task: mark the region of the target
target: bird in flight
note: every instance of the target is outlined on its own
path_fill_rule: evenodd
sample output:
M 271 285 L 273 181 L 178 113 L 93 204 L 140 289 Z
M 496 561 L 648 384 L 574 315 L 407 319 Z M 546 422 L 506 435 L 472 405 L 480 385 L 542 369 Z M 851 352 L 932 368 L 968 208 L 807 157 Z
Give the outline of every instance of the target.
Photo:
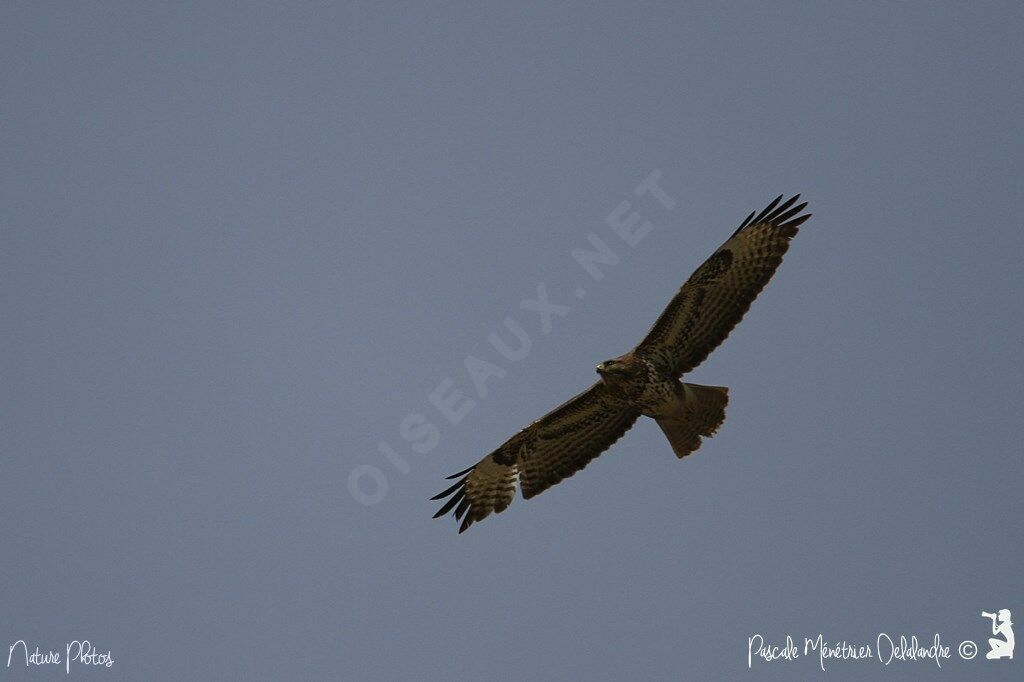
M 450 497 L 435 515 L 435 519 L 452 511 L 461 532 L 491 514 L 504 511 L 513 500 L 517 480 L 524 499 L 532 498 L 580 470 L 624 435 L 642 414 L 655 419 L 679 459 L 699 449 L 702 437 L 711 437 L 724 421 L 729 389 L 682 382 L 680 378 L 698 366 L 730 333 L 779 266 L 792 238 L 810 215 L 802 213 L 807 203 L 796 204 L 799 194 L 783 202 L 781 195 L 759 213 L 751 213 L 727 241 L 689 277 L 639 345 L 622 356 L 597 364 L 598 382 L 523 429 L 475 465 L 447 478 L 459 480 L 432 500 Z

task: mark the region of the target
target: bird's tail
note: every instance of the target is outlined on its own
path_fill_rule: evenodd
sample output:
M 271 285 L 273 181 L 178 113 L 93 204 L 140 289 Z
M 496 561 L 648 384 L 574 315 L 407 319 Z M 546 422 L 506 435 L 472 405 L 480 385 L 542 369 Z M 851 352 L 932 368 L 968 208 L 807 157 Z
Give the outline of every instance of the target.
M 684 395 L 682 409 L 678 416 L 659 418 L 656 421 L 668 439 L 677 457 L 681 458 L 697 450 L 701 444 L 701 437 L 711 437 L 725 420 L 725 409 L 728 402 L 728 388 L 683 383 Z

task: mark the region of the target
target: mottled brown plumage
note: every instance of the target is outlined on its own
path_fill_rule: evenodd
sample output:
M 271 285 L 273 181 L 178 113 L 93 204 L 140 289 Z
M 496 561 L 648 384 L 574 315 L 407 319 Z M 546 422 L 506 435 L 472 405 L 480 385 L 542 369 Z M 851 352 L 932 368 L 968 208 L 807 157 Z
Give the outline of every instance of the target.
M 690 276 L 640 344 L 624 356 L 598 364 L 599 382 L 519 432 L 474 466 L 450 477 L 459 481 L 432 499 L 450 497 L 434 518 L 452 511 L 463 532 L 475 522 L 507 508 L 513 499 L 517 481 L 526 500 L 579 471 L 620 438 L 642 414 L 655 419 L 668 439 L 676 455 L 681 458 L 699 448 L 703 437 L 711 437 L 724 420 L 728 389 L 679 382 L 679 378 L 699 365 L 728 335 L 775 272 L 794 235 L 811 214 L 801 214 L 807 203 L 796 205 L 798 194 L 780 205 L 781 195 L 758 214 L 751 213 L 733 235 Z

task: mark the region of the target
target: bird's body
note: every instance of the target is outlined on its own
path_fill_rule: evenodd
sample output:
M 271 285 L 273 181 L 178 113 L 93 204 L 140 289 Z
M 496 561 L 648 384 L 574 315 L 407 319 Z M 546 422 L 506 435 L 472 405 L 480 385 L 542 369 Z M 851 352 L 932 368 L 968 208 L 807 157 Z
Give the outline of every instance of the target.
M 677 377 L 667 373 L 650 359 L 638 354 L 631 352 L 620 357 L 600 364 L 597 369 L 611 399 L 625 406 L 631 406 L 644 415 L 653 418 L 673 416 L 677 414 L 683 394 L 683 386 Z
M 626 354 L 598 365 L 599 382 L 525 428 L 474 466 L 449 478 L 461 479 L 433 499 L 452 496 L 435 516 L 454 510 L 461 532 L 491 513 L 503 511 L 512 501 L 517 481 L 526 500 L 578 471 L 622 436 L 641 415 L 655 419 L 678 457 L 684 457 L 700 447 L 702 437 L 710 437 L 724 421 L 729 389 L 681 382 L 681 377 L 702 362 L 736 325 L 777 268 L 798 226 L 811 215 L 799 215 L 807 203 L 793 207 L 798 195 L 780 205 L 781 195 L 759 214 L 751 213 L 730 238 L 692 274 L 638 346 Z

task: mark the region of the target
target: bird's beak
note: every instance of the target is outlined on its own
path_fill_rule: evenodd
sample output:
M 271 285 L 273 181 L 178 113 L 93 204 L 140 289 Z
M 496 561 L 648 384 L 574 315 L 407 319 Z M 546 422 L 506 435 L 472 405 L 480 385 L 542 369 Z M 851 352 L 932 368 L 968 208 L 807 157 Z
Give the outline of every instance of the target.
M 601 363 L 596 366 L 596 370 L 599 374 L 603 373 L 606 369 L 606 367 L 605 363 Z

